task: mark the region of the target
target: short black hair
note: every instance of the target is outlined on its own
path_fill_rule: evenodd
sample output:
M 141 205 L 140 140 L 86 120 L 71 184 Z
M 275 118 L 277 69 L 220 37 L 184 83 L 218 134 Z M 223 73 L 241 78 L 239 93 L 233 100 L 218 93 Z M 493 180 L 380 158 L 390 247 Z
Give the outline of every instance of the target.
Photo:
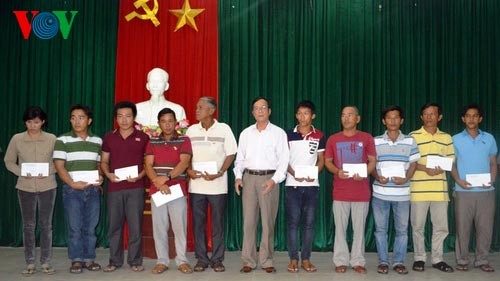
M 23 115 L 23 120 L 24 122 L 38 118 L 42 121 L 45 121 L 44 126 L 47 125 L 47 115 L 40 106 L 30 106 L 28 107 L 27 107 Z
M 295 110 L 296 114 L 298 112 L 299 108 L 306 108 L 310 109 L 311 113 L 314 114 L 315 114 L 316 110 L 316 108 L 313 102 L 309 100 L 304 100 L 300 102 L 299 102 L 296 107 Z
M 482 117 L 483 116 L 481 107 L 477 104 L 476 103 L 472 103 L 465 106 L 463 107 L 462 112 L 462 117 L 465 117 L 466 114 L 469 109 L 475 109 L 477 110 L 480 117 Z
M 387 107 L 382 110 L 381 117 L 382 120 L 385 119 L 386 116 L 388 112 L 393 111 L 398 111 L 399 113 L 400 118 L 403 119 L 405 118 L 405 113 L 403 109 L 400 106 L 396 105 L 392 105 Z
M 84 111 L 85 115 L 90 119 L 94 118 L 93 117 L 93 112 L 90 107 L 86 106 L 87 105 L 77 104 L 73 104 L 71 107 L 70 114 L 70 118 L 72 113 L 72 112 L 76 110 L 80 110 Z
M 137 115 L 137 109 L 135 104 L 129 101 L 120 101 L 122 102 L 118 102 L 114 107 L 113 112 L 114 117 L 118 116 L 117 115 L 117 111 L 120 109 L 125 108 L 130 108 L 132 111 L 134 119 Z
M 168 114 L 172 114 L 175 120 L 178 120 L 176 119 L 176 115 L 175 113 L 172 109 L 168 108 L 163 108 L 158 114 L 157 116 L 158 122 L 162 116 Z
M 420 116 L 422 116 L 424 111 L 425 110 L 430 107 L 437 107 L 438 111 L 438 115 L 442 115 L 442 106 L 437 103 L 431 102 L 429 102 L 425 104 L 421 107 L 420 114 Z
M 271 109 L 271 105 L 269 100 L 267 98 L 261 97 L 260 96 L 256 98 L 252 101 L 252 109 L 253 111 L 253 107 L 256 102 L 260 100 L 262 100 L 266 101 L 268 109 Z

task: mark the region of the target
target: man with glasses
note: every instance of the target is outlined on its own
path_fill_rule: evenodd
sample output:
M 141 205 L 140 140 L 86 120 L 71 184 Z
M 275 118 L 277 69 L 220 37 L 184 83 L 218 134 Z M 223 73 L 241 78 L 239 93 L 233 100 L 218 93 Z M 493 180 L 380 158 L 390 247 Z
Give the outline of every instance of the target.
M 248 273 L 257 267 L 256 240 L 256 234 L 260 210 L 262 227 L 262 236 L 260 245 L 259 264 L 268 273 L 276 272 L 273 262 L 274 242 L 274 227 L 278 209 L 279 197 L 279 183 L 285 179 L 289 157 L 289 151 L 286 132 L 270 122 L 269 118 L 271 111 L 269 100 L 258 96 L 252 103 L 252 113 L 257 123 L 246 128 L 240 135 L 234 171 L 235 177 L 235 191 L 240 196 L 240 188 L 243 188 L 242 193 L 244 224 L 242 256 L 243 267 L 239 272 Z

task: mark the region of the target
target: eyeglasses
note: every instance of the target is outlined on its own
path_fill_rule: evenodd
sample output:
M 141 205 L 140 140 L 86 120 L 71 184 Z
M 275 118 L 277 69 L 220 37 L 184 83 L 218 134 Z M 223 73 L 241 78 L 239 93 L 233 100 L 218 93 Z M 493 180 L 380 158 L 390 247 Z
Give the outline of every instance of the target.
M 269 106 L 264 105 L 262 106 L 255 106 L 253 107 L 253 111 L 263 111 L 269 108 L 267 107 Z

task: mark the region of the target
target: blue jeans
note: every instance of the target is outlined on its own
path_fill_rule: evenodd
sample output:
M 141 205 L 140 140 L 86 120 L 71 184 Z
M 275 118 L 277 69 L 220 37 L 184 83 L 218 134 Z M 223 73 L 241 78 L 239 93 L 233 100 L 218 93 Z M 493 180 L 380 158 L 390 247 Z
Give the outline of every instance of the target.
M 396 234 L 393 250 L 393 261 L 392 265 L 404 264 L 407 250 L 408 236 L 408 225 L 409 219 L 410 201 L 389 201 L 383 200 L 373 197 L 372 202 L 373 214 L 376 227 L 375 236 L 379 262 L 379 264 L 389 264 L 388 251 L 388 237 L 389 219 L 391 207 L 392 207 L 394 219 L 394 226 Z
M 63 186 L 63 202 L 67 228 L 68 237 L 67 241 L 68 247 L 68 256 L 71 261 L 93 262 L 95 258 L 95 247 L 97 238 L 95 233 L 95 229 L 99 221 L 100 203 L 100 193 L 97 187 L 91 186 L 84 190 L 75 190 L 65 184 Z
M 288 252 L 290 259 L 294 259 L 298 260 L 298 231 L 302 215 L 302 246 L 301 259 L 306 260 L 310 259 L 312 248 L 312 244 L 314 237 L 314 228 L 315 214 L 317 206 L 319 194 L 319 187 L 310 186 L 300 187 L 295 187 L 287 186 L 285 193 L 287 220 L 287 234 Z

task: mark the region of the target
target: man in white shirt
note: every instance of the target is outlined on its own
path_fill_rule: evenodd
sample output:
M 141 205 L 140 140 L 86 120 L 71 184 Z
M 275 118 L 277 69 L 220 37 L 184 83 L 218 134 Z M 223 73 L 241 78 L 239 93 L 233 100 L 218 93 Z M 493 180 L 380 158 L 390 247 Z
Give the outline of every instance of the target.
M 240 134 L 238 150 L 234 168 L 235 178 L 235 191 L 240 196 L 240 188 L 243 188 L 242 195 L 244 219 L 244 226 L 242 256 L 243 267 L 239 272 L 248 273 L 257 267 L 256 238 L 256 232 L 259 219 L 258 215 L 260 209 L 262 228 L 262 234 L 260 246 L 259 261 L 260 266 L 268 273 L 276 272 L 273 262 L 274 242 L 274 227 L 278 209 L 279 197 L 279 183 L 285 180 L 289 157 L 289 151 L 286 132 L 269 121 L 271 112 L 269 101 L 259 96 L 252 103 L 252 113 L 257 123 L 249 126 Z
M 214 117 L 216 109 L 216 101 L 211 97 L 201 97 L 196 106 L 196 119 L 200 122 L 189 127 L 186 134 L 190 139 L 193 151 L 192 164 L 188 172 L 190 178 L 189 191 L 193 217 L 193 226 L 195 245 L 195 255 L 198 261 L 193 270 L 199 272 L 204 270 L 210 265 L 215 272 L 226 271 L 223 264 L 225 247 L 224 234 L 227 193 L 228 187 L 226 171 L 234 160 L 237 149 L 236 141 L 231 129 L 227 124 L 218 122 Z M 207 254 L 206 227 L 207 208 L 209 203 L 211 207 L 212 237 L 212 255 L 209 259 Z M 213 171 L 207 171 L 210 167 L 217 168 Z M 207 170 L 202 170 L 203 166 Z

